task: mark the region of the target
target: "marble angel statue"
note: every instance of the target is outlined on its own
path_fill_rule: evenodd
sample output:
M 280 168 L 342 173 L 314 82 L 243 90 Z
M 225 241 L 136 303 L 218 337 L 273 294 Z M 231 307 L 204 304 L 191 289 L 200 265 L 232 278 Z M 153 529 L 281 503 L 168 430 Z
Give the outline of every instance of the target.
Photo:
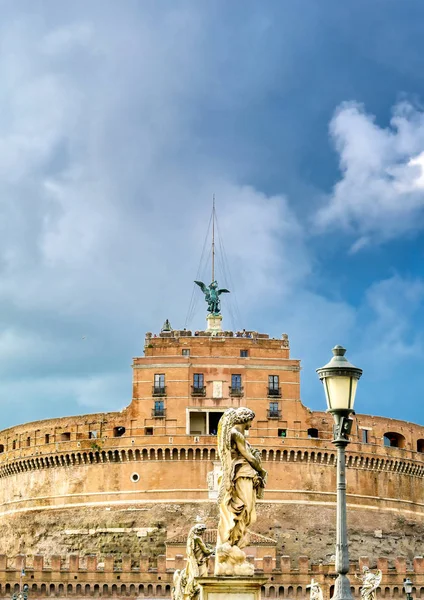
M 218 429 L 218 452 L 221 463 L 221 471 L 218 481 L 219 486 L 218 499 L 220 517 L 218 526 L 215 568 L 215 575 L 253 575 L 254 566 L 247 561 L 243 548 L 249 544 L 248 529 L 256 520 L 256 498 L 262 498 L 267 476 L 267 472 L 263 469 L 259 451 L 251 448 L 246 439 L 247 433 L 255 416 L 253 411 L 244 407 L 235 409 L 231 408 L 225 411 L 219 422 Z
M 363 566 L 363 574 L 359 576 L 355 574 L 355 577 L 361 581 L 362 581 L 361 594 L 361 600 L 375 600 L 376 596 L 376 591 L 379 586 L 381 582 L 382 576 L 382 571 L 378 570 L 374 573 L 371 572 L 367 566 Z
M 181 570 L 176 570 L 173 577 L 173 583 L 172 600 L 194 600 L 199 597 L 200 587 L 196 581 L 196 577 L 204 577 L 208 575 L 208 571 L 207 564 L 209 556 L 213 554 L 214 550 L 203 541 L 202 536 L 207 527 L 202 523 L 198 523 L 190 529 L 187 539 L 186 552 L 187 563 L 185 568 Z

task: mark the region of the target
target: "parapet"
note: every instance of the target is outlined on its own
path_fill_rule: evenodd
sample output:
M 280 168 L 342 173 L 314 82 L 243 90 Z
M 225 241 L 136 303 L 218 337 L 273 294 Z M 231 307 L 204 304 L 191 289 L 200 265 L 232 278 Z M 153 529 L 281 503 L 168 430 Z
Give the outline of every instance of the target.
M 73 554 L 64 556 L 39 554 L 33 555 L 18 554 L 12 558 L 0 553 L 0 581 L 6 572 L 21 572 L 23 568 L 29 574 L 38 572 L 45 573 L 59 572 L 78 573 L 115 572 L 140 573 L 173 571 L 166 568 L 166 555 L 158 555 L 156 563 L 151 563 L 148 556 L 138 555 L 98 555 L 94 554 L 83 556 Z M 263 568 L 258 571 L 295 575 L 302 574 L 327 574 L 334 573 L 334 563 L 329 562 L 312 563 L 307 556 L 299 556 L 296 560 L 287 555 L 277 556 L 276 566 L 272 566 L 272 554 L 262 556 Z M 418 556 L 409 561 L 402 557 L 390 559 L 386 557 L 373 558 L 363 557 L 349 565 L 351 574 L 362 570 L 363 566 L 367 566 L 372 569 L 380 569 L 385 575 L 424 575 L 424 557 Z M 182 555 L 179 562 L 184 563 L 184 559 Z

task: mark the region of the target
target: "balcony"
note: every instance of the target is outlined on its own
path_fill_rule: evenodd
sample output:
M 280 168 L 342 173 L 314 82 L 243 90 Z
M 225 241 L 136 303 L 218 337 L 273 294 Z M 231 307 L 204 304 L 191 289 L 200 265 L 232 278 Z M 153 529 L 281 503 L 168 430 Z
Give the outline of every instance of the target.
M 229 395 L 235 397 L 240 397 L 244 395 L 244 390 L 243 386 L 239 386 L 235 387 L 229 386 Z
M 191 395 L 194 396 L 198 397 L 202 397 L 206 396 L 206 387 L 204 386 L 191 386 Z
M 152 418 L 165 418 L 166 416 L 166 409 L 164 408 L 153 408 L 152 411 Z
M 268 397 L 281 398 L 281 389 L 279 386 L 278 388 L 274 387 L 268 387 Z
M 281 419 L 281 410 L 272 410 L 268 409 L 267 412 L 267 418 L 270 419 L 277 419 L 277 420 Z
M 152 394 L 154 397 L 160 396 L 166 396 L 166 386 L 153 386 L 152 390 Z

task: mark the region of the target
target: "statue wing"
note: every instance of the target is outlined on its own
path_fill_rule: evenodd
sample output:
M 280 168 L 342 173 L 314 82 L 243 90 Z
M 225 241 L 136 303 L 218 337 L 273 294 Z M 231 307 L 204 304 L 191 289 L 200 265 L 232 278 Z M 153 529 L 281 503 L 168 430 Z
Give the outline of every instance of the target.
M 203 293 L 207 294 L 209 290 L 208 289 L 206 285 L 203 282 L 199 281 L 194 281 L 194 283 L 198 285 L 201 289 L 203 292 Z
M 223 293 L 229 293 L 231 292 L 227 289 L 223 288 L 222 289 L 218 289 L 217 294 L 218 292 L 218 296 L 219 295 Z

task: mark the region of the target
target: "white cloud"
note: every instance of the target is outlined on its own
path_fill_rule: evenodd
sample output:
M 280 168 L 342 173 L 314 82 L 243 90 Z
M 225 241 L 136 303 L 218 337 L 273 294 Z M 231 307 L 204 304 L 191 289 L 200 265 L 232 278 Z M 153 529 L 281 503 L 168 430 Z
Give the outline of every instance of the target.
M 316 216 L 316 224 L 320 230 L 340 228 L 357 237 L 357 241 L 352 245 L 352 251 L 356 251 L 367 245 L 388 240 L 422 228 L 424 223 L 424 113 L 404 101 L 394 107 L 389 127 L 385 128 L 379 126 L 371 115 L 367 114 L 362 106 L 351 102 L 340 106 L 330 124 L 330 133 L 339 154 L 342 177 L 336 184 L 331 195 Z

